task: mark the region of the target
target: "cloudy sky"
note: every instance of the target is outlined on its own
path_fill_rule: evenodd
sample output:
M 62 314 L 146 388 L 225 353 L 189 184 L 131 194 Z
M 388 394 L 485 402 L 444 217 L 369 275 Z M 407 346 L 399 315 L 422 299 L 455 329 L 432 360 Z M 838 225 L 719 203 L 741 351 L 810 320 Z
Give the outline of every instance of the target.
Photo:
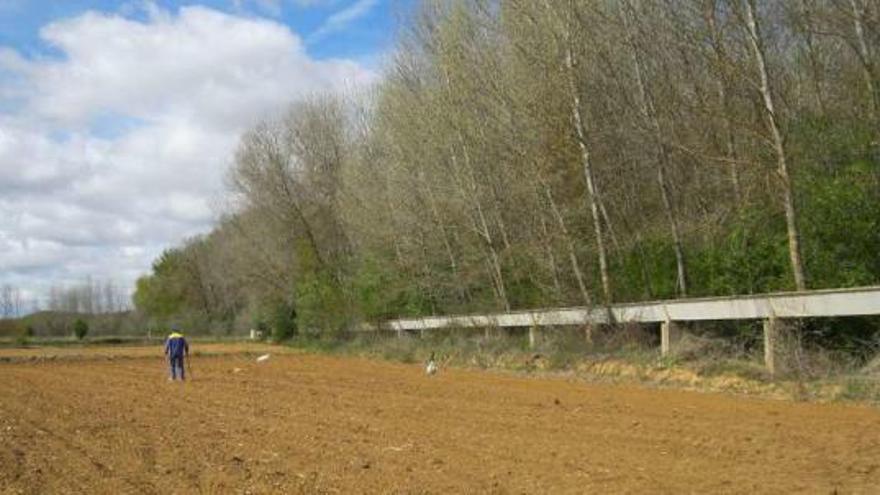
M 221 209 L 225 175 L 241 132 L 259 120 L 274 115 L 299 96 L 327 89 L 350 90 L 376 80 L 381 60 L 393 46 L 396 0 L 206 0 L 198 3 L 174 1 L 44 0 L 0 0 L 0 285 L 9 283 L 23 290 L 26 300 L 44 298 L 51 284 L 73 285 L 89 277 L 129 284 L 148 270 L 152 261 L 163 249 L 180 243 L 185 237 L 208 231 Z

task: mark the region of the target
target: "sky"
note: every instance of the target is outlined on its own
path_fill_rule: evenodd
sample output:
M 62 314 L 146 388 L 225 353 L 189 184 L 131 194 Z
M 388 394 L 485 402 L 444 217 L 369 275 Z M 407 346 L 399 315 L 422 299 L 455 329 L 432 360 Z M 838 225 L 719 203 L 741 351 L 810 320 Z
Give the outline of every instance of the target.
M 0 0 L 0 285 L 10 284 L 20 289 L 26 301 L 44 303 L 50 286 L 74 286 L 90 277 L 131 287 L 164 249 L 178 245 L 188 237 L 209 231 L 224 209 L 224 181 L 241 134 L 256 123 L 280 114 L 295 99 L 322 91 L 353 91 L 377 82 L 382 62 L 393 48 L 399 0 L 205 0 L 200 2 L 79 0 Z

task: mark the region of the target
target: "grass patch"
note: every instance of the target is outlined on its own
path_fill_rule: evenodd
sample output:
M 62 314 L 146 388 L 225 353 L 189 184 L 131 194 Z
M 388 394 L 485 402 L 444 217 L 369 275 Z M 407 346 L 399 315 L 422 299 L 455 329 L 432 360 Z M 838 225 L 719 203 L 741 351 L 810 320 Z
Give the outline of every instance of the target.
M 853 376 L 842 378 L 838 394 L 837 399 L 845 401 L 867 402 L 875 404 L 880 404 L 880 379 L 875 377 Z

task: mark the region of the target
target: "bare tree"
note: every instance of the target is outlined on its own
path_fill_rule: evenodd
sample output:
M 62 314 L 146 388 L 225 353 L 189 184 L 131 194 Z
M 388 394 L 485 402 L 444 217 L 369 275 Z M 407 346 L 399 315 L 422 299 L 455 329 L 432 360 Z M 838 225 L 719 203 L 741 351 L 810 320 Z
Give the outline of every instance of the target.
M 589 139 L 581 93 L 582 85 L 578 79 L 581 69 L 578 60 L 575 44 L 573 24 L 575 20 L 574 4 L 570 1 L 564 2 L 564 8 L 555 8 L 545 0 L 543 5 L 553 31 L 559 38 L 564 66 L 564 76 L 568 86 L 571 120 L 580 152 L 583 175 L 586 186 L 587 200 L 591 215 L 602 287 L 603 299 L 606 306 L 613 301 L 611 277 L 609 271 L 605 232 L 600 207 L 601 201 L 595 176 L 593 162 L 589 146 Z
M 10 284 L 4 284 L 0 290 L 0 315 L 3 318 L 11 318 L 15 316 L 15 293 L 16 289 Z
M 880 71 L 877 67 L 873 44 L 869 42 L 869 37 L 866 31 L 866 23 L 868 16 L 869 0 L 848 0 L 850 10 L 855 41 L 855 47 L 861 66 L 864 79 L 868 92 L 872 119 L 876 124 L 880 115 Z M 878 9 L 875 3 L 873 9 Z

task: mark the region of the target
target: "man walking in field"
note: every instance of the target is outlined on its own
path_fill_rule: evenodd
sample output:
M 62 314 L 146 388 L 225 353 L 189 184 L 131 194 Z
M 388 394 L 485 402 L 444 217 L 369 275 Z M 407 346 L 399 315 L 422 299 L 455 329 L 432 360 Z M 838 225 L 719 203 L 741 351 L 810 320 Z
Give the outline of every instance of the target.
M 171 375 L 168 381 L 174 381 L 179 374 L 180 380 L 185 380 L 185 368 L 184 370 L 185 359 L 188 359 L 189 347 L 185 338 L 176 325 L 171 326 L 172 333 L 167 338 L 165 344 L 165 354 L 169 361 L 171 369 Z

